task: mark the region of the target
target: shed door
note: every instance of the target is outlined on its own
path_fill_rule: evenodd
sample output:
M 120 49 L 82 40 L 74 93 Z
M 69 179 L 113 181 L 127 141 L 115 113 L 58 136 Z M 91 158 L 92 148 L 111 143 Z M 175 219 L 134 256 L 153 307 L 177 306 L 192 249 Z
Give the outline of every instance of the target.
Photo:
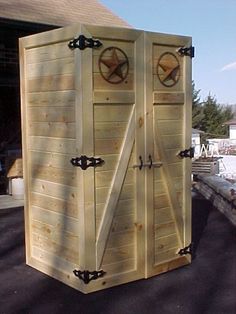
M 138 163 L 140 153 L 144 151 L 143 84 L 141 77 L 143 73 L 143 32 L 131 30 L 111 30 L 87 26 L 83 30 L 83 34 L 89 37 L 99 38 L 103 45 L 98 49 L 88 49 L 80 53 L 82 80 L 83 102 L 82 106 L 83 140 L 82 154 L 101 158 L 105 161 L 101 167 L 89 168 L 83 172 L 85 210 L 81 215 L 81 227 L 85 229 L 84 247 L 85 255 L 81 267 L 88 269 L 103 269 L 106 273 L 106 283 L 109 284 L 109 277 L 117 277 L 116 282 L 129 281 L 144 277 L 144 219 L 145 197 L 145 178 L 144 173 L 134 166 Z
M 181 159 L 178 155 L 180 151 L 190 147 L 191 139 L 191 58 L 187 56 L 180 56 L 177 51 L 181 47 L 191 46 L 190 38 L 153 34 L 147 33 L 145 43 L 147 60 L 152 60 L 147 64 L 146 75 L 146 160 L 152 159 L 153 167 L 146 170 L 146 178 L 147 200 L 146 206 L 147 212 L 147 248 L 146 252 L 147 270 L 146 277 L 169 270 L 185 264 L 189 262 L 186 257 L 181 257 L 178 253 L 180 249 L 190 244 L 191 240 L 191 189 L 191 162 L 189 158 Z

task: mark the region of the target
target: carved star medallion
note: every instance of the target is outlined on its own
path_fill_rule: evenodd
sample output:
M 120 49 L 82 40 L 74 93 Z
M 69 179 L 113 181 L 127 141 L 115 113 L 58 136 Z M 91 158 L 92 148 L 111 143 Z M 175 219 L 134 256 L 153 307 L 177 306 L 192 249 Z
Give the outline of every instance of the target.
M 109 48 L 104 49 L 99 58 L 99 70 L 102 77 L 108 82 L 112 84 L 118 84 L 124 81 L 127 77 L 129 70 L 129 61 L 127 56 L 124 51 L 123 52 L 120 48 L 114 47 L 109 47 Z
M 179 62 L 177 58 L 173 53 L 167 52 L 163 54 L 162 54 L 158 61 L 157 68 L 157 74 L 160 81 L 163 85 L 167 87 L 171 87 L 177 84 L 178 81 L 180 76 L 180 66 Z

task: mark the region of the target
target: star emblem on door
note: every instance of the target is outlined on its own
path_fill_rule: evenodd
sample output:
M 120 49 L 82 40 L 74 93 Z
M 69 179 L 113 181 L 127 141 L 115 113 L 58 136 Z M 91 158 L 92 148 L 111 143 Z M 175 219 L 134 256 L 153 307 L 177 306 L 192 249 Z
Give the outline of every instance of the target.
M 127 56 L 124 51 L 117 47 L 108 47 L 102 52 L 99 58 L 99 70 L 102 77 L 108 82 L 112 84 L 118 84 L 122 82 L 127 78 L 129 71 L 129 61 Z
M 179 62 L 177 58 L 174 54 L 170 52 L 165 52 L 167 53 L 162 54 L 159 59 L 157 65 L 157 75 L 160 81 L 163 85 L 167 87 L 171 87 L 177 84 L 178 81 L 180 76 L 180 66 Z

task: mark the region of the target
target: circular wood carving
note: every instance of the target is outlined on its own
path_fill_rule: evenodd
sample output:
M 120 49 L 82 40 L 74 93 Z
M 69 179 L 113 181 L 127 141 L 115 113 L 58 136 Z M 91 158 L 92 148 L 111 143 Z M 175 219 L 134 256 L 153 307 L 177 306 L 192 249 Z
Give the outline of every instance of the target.
M 110 47 L 108 48 L 104 49 L 99 58 L 99 70 L 102 77 L 108 82 L 112 84 L 118 84 L 122 82 L 127 78 L 129 70 L 129 61 L 127 56 L 124 51 L 119 48 L 115 47 Z
M 180 66 L 179 62 L 177 58 L 173 53 L 169 52 L 164 52 L 160 57 L 157 64 L 157 75 L 161 83 L 162 84 L 167 87 L 171 87 L 177 84 L 178 81 L 180 76 Z

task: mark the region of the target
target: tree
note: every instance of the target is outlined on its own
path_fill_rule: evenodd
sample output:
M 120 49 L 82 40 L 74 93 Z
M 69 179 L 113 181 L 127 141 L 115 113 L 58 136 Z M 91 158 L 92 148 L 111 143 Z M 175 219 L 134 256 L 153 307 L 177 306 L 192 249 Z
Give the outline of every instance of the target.
M 204 100 L 202 104 L 203 112 L 203 118 L 201 121 L 201 130 L 202 130 L 212 137 L 217 137 L 228 136 L 228 127 L 223 125 L 225 122 L 233 118 L 233 116 L 232 109 L 228 106 L 223 106 L 217 103 L 217 101 L 215 97 L 209 94 L 205 101 Z
M 225 106 L 218 104 L 217 99 L 213 96 L 209 94 L 207 98 L 202 102 L 200 96 L 200 90 L 195 89 L 195 84 L 193 80 L 192 85 L 192 127 L 204 131 L 207 135 L 203 137 L 228 137 L 228 127 L 223 125 L 227 121 L 233 118 L 233 114 L 232 110 L 230 106 Z
M 200 97 L 200 90 L 196 90 L 194 81 L 192 81 L 192 127 L 197 129 L 201 129 L 201 123 L 204 116 L 203 111 L 203 109 Z

